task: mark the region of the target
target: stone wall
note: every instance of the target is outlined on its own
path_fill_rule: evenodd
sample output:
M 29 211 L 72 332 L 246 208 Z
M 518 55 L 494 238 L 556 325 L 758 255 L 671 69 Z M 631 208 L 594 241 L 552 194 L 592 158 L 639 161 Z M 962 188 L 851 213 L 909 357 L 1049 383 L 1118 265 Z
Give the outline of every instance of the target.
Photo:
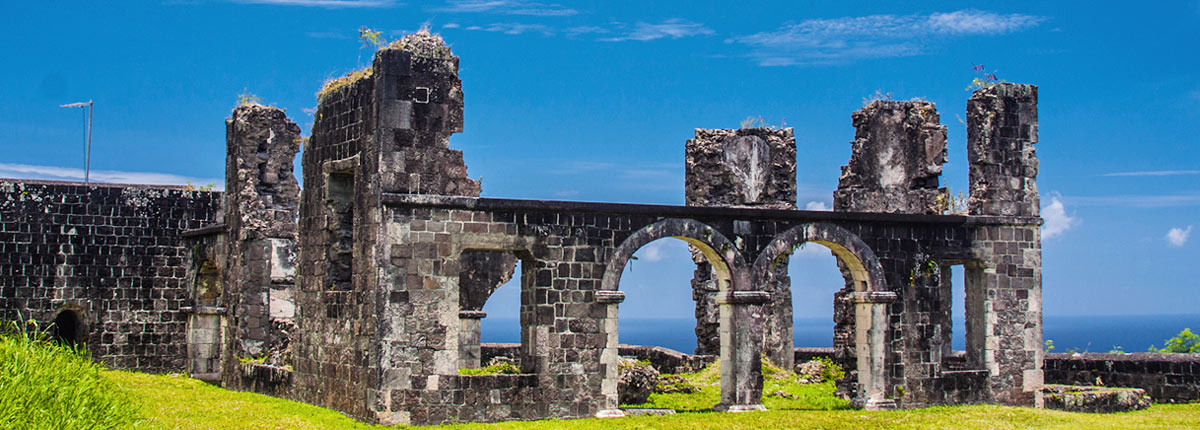
M 971 214 L 1026 216 L 1038 216 L 1040 207 L 1036 178 L 1039 166 L 1034 145 L 1038 140 L 1037 87 L 1033 85 L 1001 83 L 985 89 L 976 90 L 968 101 L 967 108 L 968 160 L 970 164 L 969 182 L 971 188 L 969 206 Z
M 62 311 L 74 312 L 81 320 L 83 339 L 94 358 L 112 367 L 156 372 L 181 371 L 185 368 L 186 316 L 180 309 L 189 306 L 186 250 L 180 233 L 219 220 L 222 192 L 189 191 L 182 187 L 98 184 L 0 179 L 0 315 L 8 321 L 18 316 L 37 319 L 44 328 Z
M 1049 384 L 1082 385 L 1099 385 L 1115 387 L 1133 387 L 1143 389 L 1157 403 L 1180 403 L 1200 400 L 1200 354 L 1152 353 L 1130 353 L 1126 354 L 1086 353 L 1079 354 L 1051 353 L 1046 355 L 1044 364 L 1045 382 Z
M 852 114 L 852 123 L 856 130 L 849 162 L 843 167 L 834 196 L 834 210 L 847 211 L 907 213 L 940 213 L 938 199 L 945 200 L 946 189 L 938 187 L 943 164 L 947 160 L 946 127 L 940 124 L 936 107 L 931 102 L 882 100 L 873 102 Z

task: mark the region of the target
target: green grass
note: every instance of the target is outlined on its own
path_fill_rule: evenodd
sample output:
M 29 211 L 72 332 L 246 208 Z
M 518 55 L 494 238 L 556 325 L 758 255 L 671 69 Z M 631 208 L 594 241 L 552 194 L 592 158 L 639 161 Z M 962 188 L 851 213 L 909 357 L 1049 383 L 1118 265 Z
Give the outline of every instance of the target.
M 22 323 L 10 322 L 4 325 L 4 334 L 0 336 L 0 429 L 84 428 L 97 429 L 126 428 L 133 425 L 137 418 L 137 404 L 105 378 L 101 377 L 100 366 L 90 361 L 85 350 L 78 350 L 53 343 L 35 326 L 28 328 Z
M 768 360 L 763 359 L 764 387 L 763 405 L 771 410 L 832 410 L 849 408 L 848 402 L 834 395 L 836 388 L 832 381 L 819 383 L 802 383 L 794 373 L 774 366 Z M 670 409 L 685 412 L 698 412 L 709 411 L 720 402 L 720 360 L 699 371 L 679 374 L 694 386 L 698 387 L 699 391 L 691 393 L 652 393 L 646 403 L 633 405 L 621 405 L 625 407 Z M 790 394 L 791 397 L 774 394 L 781 391 Z
M 903 411 L 869 412 L 858 410 L 777 410 L 748 413 L 685 412 L 670 416 L 646 416 L 609 419 L 552 420 L 444 426 L 453 429 L 605 429 L 655 429 L 672 428 L 705 429 L 800 428 L 825 429 L 958 429 L 980 430 L 1003 429 L 1165 429 L 1200 428 L 1200 403 L 1182 405 L 1156 405 L 1145 411 L 1098 415 L 1012 407 L 990 406 L 941 407 Z M 181 376 L 156 375 L 106 370 L 102 375 L 133 395 L 142 405 L 144 420 L 135 428 L 158 429 L 354 429 L 383 428 L 359 423 L 335 411 L 252 393 L 233 392 Z

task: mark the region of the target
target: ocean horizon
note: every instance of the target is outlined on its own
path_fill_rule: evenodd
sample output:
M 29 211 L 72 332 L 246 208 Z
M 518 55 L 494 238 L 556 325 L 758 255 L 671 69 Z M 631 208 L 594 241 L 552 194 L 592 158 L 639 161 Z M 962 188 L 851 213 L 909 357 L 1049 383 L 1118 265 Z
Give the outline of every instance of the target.
M 1150 346 L 1162 347 L 1166 340 L 1176 335 L 1185 328 L 1200 329 L 1200 314 L 1181 315 L 1143 315 L 1043 316 L 1043 338 L 1054 342 L 1053 352 L 1107 352 L 1119 348 L 1125 352 L 1146 352 Z M 690 354 L 695 350 L 694 320 L 689 318 L 622 318 L 618 321 L 620 343 L 663 347 Z M 833 322 L 825 318 L 797 318 L 794 327 L 794 344 L 798 347 L 832 347 Z M 490 343 L 520 343 L 520 322 L 514 318 L 487 318 L 483 320 L 482 341 Z M 964 334 L 955 331 L 951 346 L 957 350 L 964 349 Z

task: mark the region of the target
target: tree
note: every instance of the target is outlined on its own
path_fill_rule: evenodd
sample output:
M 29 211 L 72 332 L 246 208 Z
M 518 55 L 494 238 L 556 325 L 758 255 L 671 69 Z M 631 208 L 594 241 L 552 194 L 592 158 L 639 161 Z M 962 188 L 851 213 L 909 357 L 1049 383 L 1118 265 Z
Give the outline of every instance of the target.
M 1150 352 L 1171 353 L 1200 353 L 1200 335 L 1191 332 L 1190 328 L 1186 328 L 1176 336 L 1167 340 L 1163 348 L 1159 349 L 1152 345 L 1149 349 Z

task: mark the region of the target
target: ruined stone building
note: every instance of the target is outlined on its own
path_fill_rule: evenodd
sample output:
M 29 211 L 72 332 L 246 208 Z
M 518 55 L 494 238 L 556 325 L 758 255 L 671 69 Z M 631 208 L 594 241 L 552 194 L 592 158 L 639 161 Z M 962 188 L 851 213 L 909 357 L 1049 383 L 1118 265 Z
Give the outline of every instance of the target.
M 431 424 L 443 422 L 622 416 L 617 403 L 618 314 L 622 271 L 639 247 L 665 237 L 683 240 L 694 249 L 698 353 L 721 357 L 721 411 L 762 410 L 760 354 L 790 366 L 793 355 L 788 257 L 805 242 L 827 247 L 836 257 L 846 285 L 834 296 L 836 358 L 849 370 L 838 392 L 871 409 L 973 403 L 1038 406 L 1042 383 L 1041 247 L 1037 173 L 1037 87 L 1004 83 L 974 92 L 968 103 L 969 213 L 944 215 L 949 197 L 938 181 L 946 155 L 946 131 L 932 102 L 875 101 L 852 115 L 855 136 L 834 197 L 834 211 L 796 211 L 796 143 L 791 129 L 698 130 L 686 144 L 686 207 L 480 198 L 480 183 L 469 178 L 461 153 L 449 147 L 449 137 L 463 128 L 463 94 L 457 59 L 439 37 L 418 33 L 378 52 L 368 73 L 322 90 L 311 135 L 302 145 L 303 190 L 291 171 L 301 144 L 300 129 L 278 109 L 255 105 L 238 106 L 226 122 L 228 155 L 225 193 L 162 187 L 15 181 L 0 181 L 0 311 L 60 323 L 62 337 L 89 344 L 95 358 L 118 367 L 158 371 L 182 371 L 235 389 L 252 390 L 324 406 L 370 422 Z M 459 368 L 480 366 L 482 307 L 496 287 L 511 277 L 519 280 L 521 337 L 517 355 L 522 374 L 461 376 Z M 951 352 L 951 269 L 966 273 L 966 352 Z

